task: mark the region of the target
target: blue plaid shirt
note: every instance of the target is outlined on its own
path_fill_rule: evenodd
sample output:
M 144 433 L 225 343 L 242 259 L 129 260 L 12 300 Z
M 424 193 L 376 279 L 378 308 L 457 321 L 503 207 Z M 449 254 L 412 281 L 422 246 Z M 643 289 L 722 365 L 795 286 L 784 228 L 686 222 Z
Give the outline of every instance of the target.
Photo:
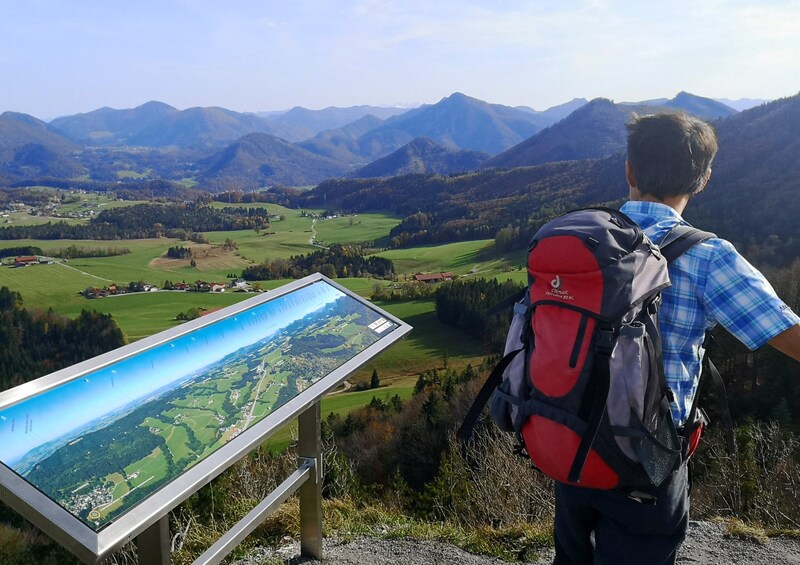
M 662 292 L 663 304 L 659 314 L 667 385 L 676 395 L 671 407 L 675 425 L 681 425 L 686 419 L 698 384 L 704 351 L 702 346 L 706 330 L 713 328 L 718 323 L 753 351 L 779 334 L 800 322 L 800 318 L 780 299 L 764 276 L 744 259 L 728 241 L 714 238 L 696 245 L 668 266 L 672 286 Z M 628 201 L 620 209 L 640 226 L 650 239 L 657 243 L 677 224 L 688 225 L 674 209 L 664 204 L 639 201 Z

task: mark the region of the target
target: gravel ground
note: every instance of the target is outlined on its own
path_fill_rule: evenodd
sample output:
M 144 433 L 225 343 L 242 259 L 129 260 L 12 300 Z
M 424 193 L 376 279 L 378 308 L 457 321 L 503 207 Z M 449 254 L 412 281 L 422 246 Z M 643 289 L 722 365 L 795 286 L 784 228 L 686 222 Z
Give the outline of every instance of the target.
M 445 543 L 407 539 L 393 540 L 361 537 L 344 543 L 331 539 L 325 540 L 322 560 L 307 559 L 299 556 L 299 543 L 294 543 L 278 549 L 256 548 L 248 558 L 236 561 L 234 565 L 263 565 L 267 564 L 300 565 L 424 565 L 445 564 L 472 565 L 506 565 L 503 561 L 489 557 L 474 555 Z M 785 538 L 773 538 L 764 546 L 752 541 L 726 536 L 724 524 L 693 521 L 690 525 L 687 539 L 681 549 L 677 562 L 681 564 L 704 565 L 779 565 L 800 564 L 800 540 Z M 523 565 L 544 565 L 552 563 L 553 554 L 551 550 L 544 553 L 535 561 L 528 561 Z

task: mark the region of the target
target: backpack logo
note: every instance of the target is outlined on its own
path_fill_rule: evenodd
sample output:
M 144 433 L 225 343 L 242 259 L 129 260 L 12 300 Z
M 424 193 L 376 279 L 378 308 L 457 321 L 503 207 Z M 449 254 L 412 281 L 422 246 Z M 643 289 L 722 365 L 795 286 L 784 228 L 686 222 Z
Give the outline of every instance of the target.
M 546 292 L 546 297 L 547 296 L 564 300 L 574 301 L 576 299 L 566 290 L 562 290 L 562 280 L 559 275 L 555 275 L 557 276 L 549 282 L 551 289 Z

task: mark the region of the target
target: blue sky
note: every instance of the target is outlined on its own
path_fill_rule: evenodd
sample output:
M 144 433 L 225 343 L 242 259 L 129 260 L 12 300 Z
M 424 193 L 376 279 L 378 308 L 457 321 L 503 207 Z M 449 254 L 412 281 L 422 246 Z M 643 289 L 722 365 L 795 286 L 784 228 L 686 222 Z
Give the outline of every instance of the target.
M 340 291 L 325 283 L 317 283 L 176 339 L 74 380 L 62 386 L 0 411 L 0 461 L 12 465 L 31 449 L 60 437 L 73 430 L 155 391 L 164 386 L 206 366 L 245 346 L 258 341 L 343 295 Z M 27 421 L 32 423 L 32 429 L 26 434 Z
M 107 0 L 0 0 L 0 111 L 14 110 L 46 119 L 103 107 L 128 108 L 156 99 L 182 109 L 194 106 L 221 106 L 240 111 L 282 110 L 298 105 L 317 110 L 326 106 L 377 105 L 413 105 L 436 102 L 456 90 L 490 102 L 543 109 L 577 97 L 607 97 L 621 102 L 673 96 L 681 90 L 711 97 L 770 99 L 797 94 L 800 69 L 800 1 L 747 2 L 714 0 L 657 2 L 621 0 L 510 1 L 441 0 L 256 1 L 164 0 L 111 1 Z

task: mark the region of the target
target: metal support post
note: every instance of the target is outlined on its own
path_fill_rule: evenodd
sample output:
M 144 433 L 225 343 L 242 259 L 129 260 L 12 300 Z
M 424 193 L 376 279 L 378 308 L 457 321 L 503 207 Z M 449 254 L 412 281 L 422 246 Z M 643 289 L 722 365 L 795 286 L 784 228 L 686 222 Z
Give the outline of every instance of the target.
M 171 560 L 170 555 L 170 546 L 169 515 L 167 514 L 145 530 L 135 538 L 139 563 L 151 565 L 170 565 Z
M 301 543 L 301 556 L 322 559 L 322 471 L 321 444 L 321 427 L 320 404 L 318 399 L 312 406 L 300 414 L 298 421 L 299 434 L 298 455 L 304 461 L 315 460 L 315 474 L 299 488 Z

